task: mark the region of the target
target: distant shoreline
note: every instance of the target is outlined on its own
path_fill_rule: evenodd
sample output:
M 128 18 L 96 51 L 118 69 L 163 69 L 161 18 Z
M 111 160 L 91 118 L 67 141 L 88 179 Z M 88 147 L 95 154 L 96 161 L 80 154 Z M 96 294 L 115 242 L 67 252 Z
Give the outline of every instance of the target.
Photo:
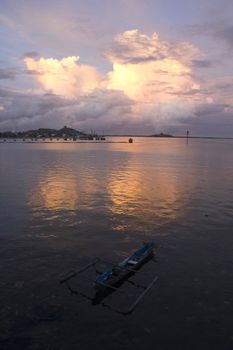
M 85 142 L 92 143 L 97 140 L 81 140 L 77 138 L 76 140 L 68 139 L 66 140 L 61 138 L 58 141 L 56 137 L 35 138 L 27 137 L 15 137 L 17 138 L 9 137 L 0 137 L 0 143 L 11 141 L 11 143 L 17 142 L 21 141 L 27 143 L 38 143 L 36 142 L 50 143 L 54 141 L 56 141 L 56 143 L 65 143 L 78 142 L 83 143 Z M 154 136 L 150 135 L 135 135 L 131 134 L 125 135 L 114 135 L 110 134 L 110 135 L 106 134 L 105 137 L 118 137 L 145 138 L 176 139 L 187 139 L 187 136 L 182 136 L 166 135 L 168 136 L 162 135 L 164 136 L 158 135 Z M 229 140 L 233 140 L 233 137 L 210 136 L 209 136 L 189 136 L 188 139 L 210 139 Z M 98 143 L 106 143 L 106 141 L 98 141 Z
M 130 138 L 134 137 L 157 138 L 177 138 L 202 139 L 233 139 L 233 137 L 217 136 L 200 136 L 190 135 L 188 131 L 186 135 L 173 135 L 166 132 L 158 132 L 150 135 L 146 134 L 133 134 L 135 133 L 117 134 L 106 133 L 99 134 L 93 130 L 89 133 L 74 129 L 70 127 L 65 126 L 59 130 L 51 128 L 40 128 L 35 130 L 19 131 L 6 131 L 0 132 L 0 140 L 22 140 L 29 139 L 32 141 L 37 141 L 40 139 L 48 139 L 52 140 L 59 139 L 63 139 L 64 141 L 73 139 L 74 142 L 81 139 L 90 141 L 95 139 L 97 140 L 102 139 L 103 141 L 105 137 L 126 137 Z
M 134 134 L 119 135 L 121 134 L 117 135 L 107 134 L 104 136 L 109 137 L 137 137 L 154 138 L 166 138 L 173 139 L 182 138 L 186 139 L 188 137 L 186 136 L 176 136 L 172 135 L 168 136 L 156 135 L 157 136 L 149 135 L 132 135 Z M 189 136 L 188 139 L 233 139 L 233 137 L 209 136 Z

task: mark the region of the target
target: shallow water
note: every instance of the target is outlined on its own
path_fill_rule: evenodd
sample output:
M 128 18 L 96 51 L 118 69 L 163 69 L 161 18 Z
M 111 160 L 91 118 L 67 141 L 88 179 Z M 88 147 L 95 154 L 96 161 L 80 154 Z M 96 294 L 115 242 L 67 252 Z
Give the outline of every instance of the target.
M 35 332 L 38 337 L 38 348 L 44 349 L 44 343 L 51 340 L 51 346 L 74 349 L 78 340 L 82 349 L 93 347 L 106 348 L 131 348 L 140 348 L 145 344 L 151 346 L 156 339 L 161 349 L 208 349 L 208 343 L 214 348 L 230 349 L 232 345 L 230 326 L 232 311 L 232 281 L 233 171 L 233 140 L 190 139 L 188 145 L 185 139 L 134 138 L 134 144 L 127 143 L 127 138 L 111 138 L 112 143 L 0 143 L 0 187 L 1 199 L 0 224 L 2 289 L 5 306 L 3 316 L 8 341 L 15 334 L 22 338 L 27 335 L 30 345 Z M 60 274 L 100 256 L 117 261 L 140 245 L 142 240 L 152 240 L 162 245 L 155 270 L 159 277 L 158 286 L 143 302 L 143 309 L 139 309 L 122 330 L 121 319 L 105 310 L 93 309 L 71 298 L 66 291 L 57 286 Z M 66 308 L 64 319 L 56 323 L 56 327 L 45 325 L 50 334 L 44 335 L 37 323 L 32 330 L 28 325 L 32 319 L 34 306 L 44 297 L 53 298 Z M 142 318 L 144 325 L 140 337 L 135 330 L 140 328 Z M 27 299 L 29 305 L 27 311 L 22 307 Z M 26 325 L 20 328 L 26 312 Z M 13 309 L 22 317 L 18 320 Z M 82 321 L 75 312 L 82 313 Z M 61 329 L 66 332 L 64 336 L 60 333 Z M 215 337 L 210 338 L 214 329 Z M 170 340 L 165 336 L 170 333 Z M 88 338 L 89 333 L 94 339 Z

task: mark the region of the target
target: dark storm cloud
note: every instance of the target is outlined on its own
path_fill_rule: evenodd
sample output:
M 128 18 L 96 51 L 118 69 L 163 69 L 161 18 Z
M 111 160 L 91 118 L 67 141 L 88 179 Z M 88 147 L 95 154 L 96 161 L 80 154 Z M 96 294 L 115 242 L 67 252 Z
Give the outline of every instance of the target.
M 232 137 L 233 131 L 233 109 L 230 105 L 224 104 L 216 104 L 203 104 L 197 107 L 194 115 L 181 119 L 177 125 L 170 124 L 167 129 L 172 133 L 179 135 L 185 135 L 187 129 L 189 130 L 191 136 L 207 136 Z
M 67 124 L 77 128 L 86 129 L 100 128 L 105 130 L 116 125 L 126 122 L 127 115 L 131 114 L 131 105 L 134 103 L 121 92 L 108 90 L 110 91 L 95 90 L 88 96 L 82 96 L 78 99 L 69 100 L 58 96 L 51 93 L 47 93 L 43 95 L 20 93 L 2 88 L 0 88 L 0 128 L 3 130 L 12 129 L 26 129 L 35 127 L 61 127 Z
M 154 132 L 155 128 L 152 118 L 133 118 L 132 109 L 134 102 L 127 98 L 122 92 L 110 90 L 96 90 L 88 96 L 82 96 L 77 100 L 71 100 L 65 99 L 51 93 L 47 93 L 43 95 L 20 93 L 2 88 L 0 88 L 0 126 L 1 130 L 22 130 L 43 127 L 59 128 L 64 125 L 68 125 L 74 127 L 79 130 L 90 132 L 92 130 L 103 131 L 113 133 L 137 133 L 140 129 L 149 134 Z M 169 121 L 164 123 L 158 124 L 156 131 L 168 131 L 176 134 L 183 134 L 185 129 L 190 129 L 192 135 L 227 136 L 231 136 L 233 132 L 233 110 L 230 105 L 210 103 L 199 105 L 191 116 L 187 112 L 187 117 Z
M 22 123 L 22 125 L 26 125 L 32 123 L 34 119 L 38 118 L 46 113 L 64 105 L 66 102 L 54 95 L 49 96 L 45 95 L 40 96 L 26 93 L 20 93 L 2 88 L 0 90 L 0 123 L 1 127 L 12 127 L 15 121 L 19 127 Z
M 120 91 L 104 90 L 97 89 L 87 96 L 83 96 L 78 99 L 75 104 L 71 106 L 67 106 L 61 113 L 63 115 L 68 115 L 69 121 L 70 124 L 79 129 L 84 130 L 96 129 L 99 130 L 114 130 L 116 125 L 120 125 L 122 129 L 129 123 L 129 116 L 131 113 L 131 108 L 134 102 L 131 100 Z
M 209 115 L 213 117 L 216 116 L 225 114 L 225 110 L 228 108 L 230 108 L 230 106 L 226 104 L 216 104 L 212 103 L 214 104 L 204 104 L 200 106 L 198 106 L 196 113 L 197 116 L 205 116 Z M 221 118 L 218 119 L 221 120 Z
M 198 110 L 196 114 L 196 118 L 194 118 L 189 122 L 189 126 L 193 131 L 197 135 L 215 136 L 219 136 L 232 137 L 233 131 L 233 110 L 230 106 L 222 105 L 215 105 L 213 106 L 203 106 Z

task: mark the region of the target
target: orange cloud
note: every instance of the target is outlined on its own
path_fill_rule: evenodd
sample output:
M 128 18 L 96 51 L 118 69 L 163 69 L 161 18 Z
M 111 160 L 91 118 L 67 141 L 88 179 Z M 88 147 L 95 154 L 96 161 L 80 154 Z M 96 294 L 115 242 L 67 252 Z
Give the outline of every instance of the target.
M 176 94 L 182 93 L 195 89 L 199 89 L 199 85 L 191 76 L 191 71 L 189 67 L 178 61 L 168 58 L 157 61 L 145 62 L 138 64 L 134 64 L 130 63 L 126 64 L 120 63 L 114 63 L 112 72 L 108 73 L 108 77 L 107 88 L 112 89 L 121 90 L 132 99 L 136 99 L 137 101 L 152 102 L 150 101 L 158 102 L 174 100 Z
M 161 40 L 157 34 L 148 35 L 140 33 L 138 30 L 131 30 L 118 35 L 113 43 L 111 48 L 106 54 L 107 59 L 112 63 L 112 70 L 108 72 L 105 76 L 101 76 L 97 71 L 95 67 L 79 64 L 79 56 L 66 57 L 60 60 L 52 58 L 40 58 L 39 60 L 33 57 L 26 57 L 24 60 L 28 70 L 38 72 L 35 76 L 43 89 L 70 98 L 76 98 L 82 95 L 90 95 L 94 90 L 99 89 L 103 91 L 119 91 L 123 92 L 125 96 L 134 101 L 131 112 L 133 116 L 142 116 L 146 118 L 164 119 L 177 118 L 177 110 L 180 116 L 194 115 L 194 99 L 198 104 L 203 98 L 200 91 L 200 86 L 193 76 L 192 67 L 192 63 L 196 60 L 201 57 L 200 51 L 192 45 L 188 43 L 173 43 Z
M 37 72 L 36 78 L 40 84 L 43 89 L 47 91 L 51 91 L 56 94 L 70 98 L 74 98 L 80 95 L 89 93 L 99 86 L 101 80 L 100 76 L 94 67 L 78 64 L 79 56 L 70 56 L 60 60 L 52 58 L 45 58 L 41 57 L 38 61 L 32 57 L 25 57 L 24 60 L 28 70 Z
M 144 34 L 140 34 L 138 30 L 127 31 L 117 37 L 111 50 L 107 55 L 113 64 L 113 71 L 108 73 L 108 82 L 107 87 L 111 89 L 119 89 L 124 91 L 129 97 L 145 103 L 160 103 L 164 101 L 174 100 L 176 94 L 187 92 L 194 89 L 199 89 L 199 85 L 194 79 L 191 74 L 191 69 L 187 63 L 196 57 L 199 51 L 189 44 L 178 44 L 177 47 L 167 42 L 161 41 L 156 33 L 150 36 Z

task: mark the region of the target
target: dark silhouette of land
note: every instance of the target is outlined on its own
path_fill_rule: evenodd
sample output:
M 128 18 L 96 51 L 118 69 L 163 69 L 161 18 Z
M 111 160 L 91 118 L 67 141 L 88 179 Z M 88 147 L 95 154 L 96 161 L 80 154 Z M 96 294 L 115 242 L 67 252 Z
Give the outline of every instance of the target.
M 56 130 L 58 129 L 46 128 L 40 128 L 36 130 L 32 130 L 15 132 L 9 131 L 1 132 L 0 134 L 0 138 L 50 138 L 52 137 L 57 138 L 64 137 L 62 138 L 67 138 L 82 137 L 89 136 L 89 134 L 64 126 L 62 129 Z

